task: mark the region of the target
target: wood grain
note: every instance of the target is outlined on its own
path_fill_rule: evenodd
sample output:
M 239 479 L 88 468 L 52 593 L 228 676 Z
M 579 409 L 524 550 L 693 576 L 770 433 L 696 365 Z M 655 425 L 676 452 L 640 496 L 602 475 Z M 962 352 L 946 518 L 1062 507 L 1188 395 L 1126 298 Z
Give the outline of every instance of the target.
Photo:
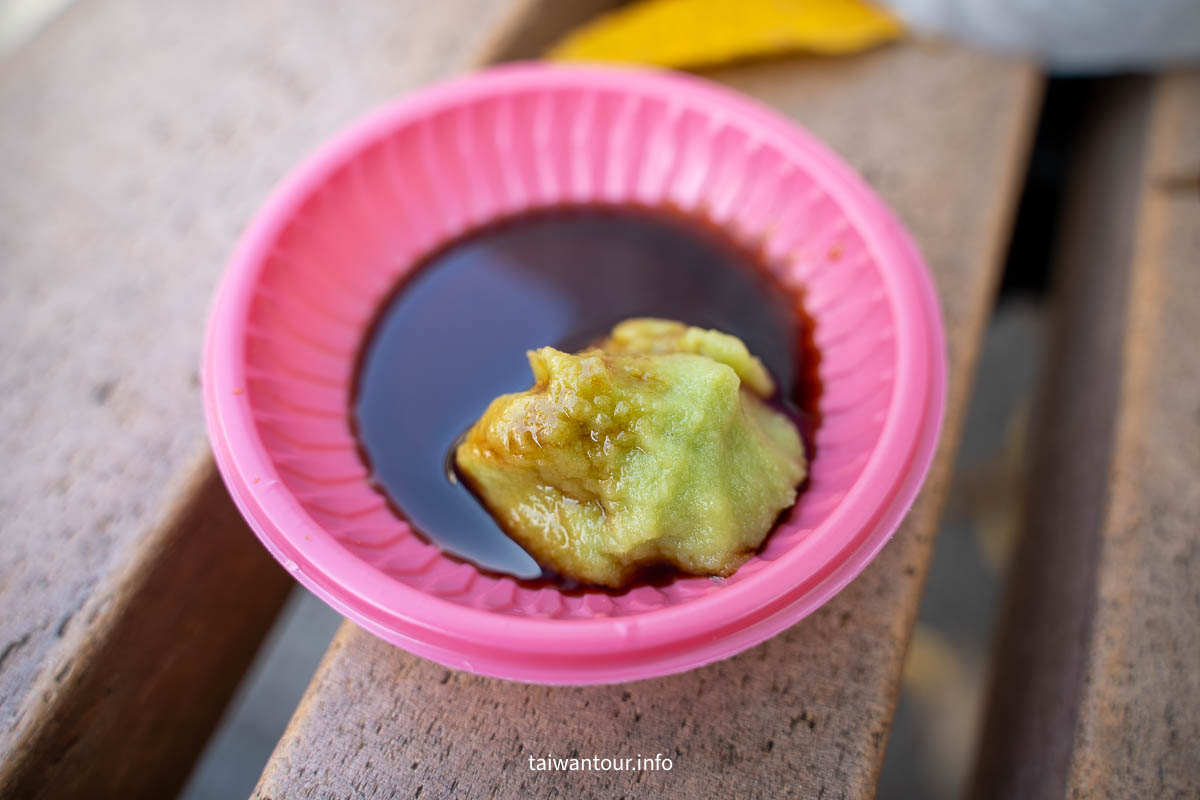
M 1195 347 L 1200 338 L 1200 132 L 1200 71 L 1161 78 L 1156 92 L 1138 221 L 1111 483 L 1111 498 L 1100 538 L 1095 590 L 1095 612 L 1067 786 L 1070 797 L 1195 797 L 1200 795 L 1200 553 L 1200 364 Z
M 1092 617 L 1097 544 L 1109 490 L 1108 471 L 1120 380 L 1125 314 L 1152 82 L 1142 78 L 1103 83 L 1093 93 L 1067 187 L 1054 264 L 1054 277 L 1049 308 L 1052 322 L 1030 436 L 1031 456 L 1021 536 L 1011 564 L 998 634 L 992 646 L 992 683 L 972 792 L 977 798 L 1062 798 L 1065 788 L 1087 639 Z
M 0 62 L 0 265 L 0 446 L 5 458 L 0 503 L 5 545 L 0 554 L 0 796 L 139 796 L 163 796 L 180 783 L 289 585 L 240 522 L 216 480 L 206 453 L 197 371 L 210 291 L 239 233 L 270 188 L 307 150 L 349 120 L 393 95 L 465 68 L 500 48 L 534 6 L 531 0 L 401 0 L 337 10 L 325 2 L 157 2 L 153 0 L 91 0 L 76 5 L 31 42 Z
M 929 480 L 896 537 L 868 569 L 825 608 L 776 638 L 730 660 L 679 676 L 608 687 L 554 688 L 518 685 L 443 669 L 384 644 L 348 623 L 341 629 L 255 791 L 255 798 L 529 797 L 723 796 L 744 797 L 871 797 L 894 708 L 899 673 L 926 570 L 979 345 L 1002 257 L 1041 84 L 1031 67 L 950 48 L 908 44 L 850 58 L 782 60 L 719 71 L 714 77 L 769 102 L 814 130 L 860 169 L 912 228 L 938 281 L 949 334 L 950 398 L 946 427 Z M 670 756 L 675 764 L 670 772 L 555 773 L 530 771 L 527 759 L 551 754 L 605 757 Z

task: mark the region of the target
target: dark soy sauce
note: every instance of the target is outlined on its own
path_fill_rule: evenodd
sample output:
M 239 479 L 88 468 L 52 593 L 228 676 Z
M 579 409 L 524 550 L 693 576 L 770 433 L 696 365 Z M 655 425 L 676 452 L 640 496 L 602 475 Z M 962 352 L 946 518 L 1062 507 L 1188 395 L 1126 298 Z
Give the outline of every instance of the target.
M 450 455 L 455 442 L 498 394 L 525 390 L 533 383 L 525 351 L 547 345 L 574 352 L 603 336 L 617 322 L 636 315 L 668 318 L 737 335 L 765 363 L 781 388 L 776 403 L 799 423 L 810 455 L 817 397 L 816 354 L 800 298 L 779 286 L 758 254 L 736 244 L 715 227 L 665 210 L 584 207 L 523 216 L 472 232 L 432 254 L 403 281 L 382 307 L 359 357 L 352 416 L 361 451 L 377 485 L 398 513 L 441 549 L 489 571 L 531 580 L 544 577 L 538 564 L 500 528 L 452 472 Z

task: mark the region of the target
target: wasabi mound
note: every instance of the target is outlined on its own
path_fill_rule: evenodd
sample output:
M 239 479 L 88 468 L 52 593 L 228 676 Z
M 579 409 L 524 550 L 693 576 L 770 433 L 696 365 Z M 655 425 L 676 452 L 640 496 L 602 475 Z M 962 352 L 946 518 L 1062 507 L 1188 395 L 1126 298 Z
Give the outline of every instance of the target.
M 507 533 L 544 566 L 582 583 L 618 587 L 628 584 L 647 566 L 667 564 L 694 575 L 729 576 L 759 547 L 781 512 L 791 506 L 806 472 L 803 444 L 792 422 L 763 401 L 775 391 L 770 374 L 737 337 L 664 320 L 636 319 L 622 322 L 597 347 L 572 355 L 547 346 L 528 354 L 535 384 L 529 391 L 497 397 L 455 450 L 459 473 Z

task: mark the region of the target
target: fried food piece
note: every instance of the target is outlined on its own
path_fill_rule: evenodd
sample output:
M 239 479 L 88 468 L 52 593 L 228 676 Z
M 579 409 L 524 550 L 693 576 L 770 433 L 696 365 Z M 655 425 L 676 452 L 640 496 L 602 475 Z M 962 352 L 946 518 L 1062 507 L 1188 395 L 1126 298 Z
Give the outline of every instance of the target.
M 459 472 L 507 533 L 545 566 L 583 583 L 620 587 L 632 580 L 644 566 L 666 563 L 693 574 L 729 576 L 758 548 L 781 511 L 791 506 L 806 469 L 803 445 L 791 421 L 762 402 L 774 389 L 768 372 L 738 338 L 669 321 L 640 319 L 622 322 L 599 347 L 572 355 L 547 347 L 528 353 L 535 383 L 529 391 L 497 397 L 454 453 Z

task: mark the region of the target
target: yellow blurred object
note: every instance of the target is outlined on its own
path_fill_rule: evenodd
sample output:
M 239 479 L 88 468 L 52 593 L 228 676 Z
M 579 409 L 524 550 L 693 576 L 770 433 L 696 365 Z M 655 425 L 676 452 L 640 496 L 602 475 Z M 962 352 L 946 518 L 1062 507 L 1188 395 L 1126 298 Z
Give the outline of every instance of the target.
M 737 60 L 795 52 L 838 54 L 856 52 L 898 38 L 905 32 L 900 22 L 886 12 L 862 0 L 643 0 L 604 15 L 574 30 L 548 52 L 547 57 L 558 60 L 627 62 L 681 68 L 712 66 Z

